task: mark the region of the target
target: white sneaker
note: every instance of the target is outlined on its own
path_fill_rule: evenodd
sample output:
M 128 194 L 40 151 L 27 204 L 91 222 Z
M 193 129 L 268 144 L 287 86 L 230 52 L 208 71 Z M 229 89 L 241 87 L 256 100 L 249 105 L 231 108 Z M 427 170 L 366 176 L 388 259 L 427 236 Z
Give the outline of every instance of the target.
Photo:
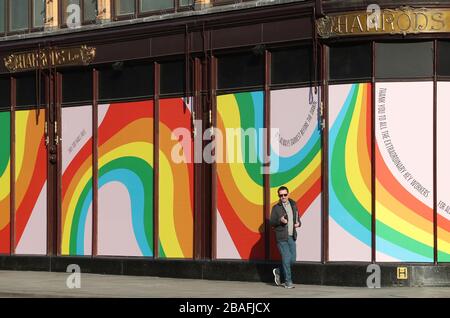
M 277 286 L 279 286 L 281 285 L 280 271 L 279 268 L 275 268 L 273 269 L 274 281 Z
M 296 287 L 291 283 L 289 284 L 285 283 L 284 286 L 286 289 L 291 289 Z

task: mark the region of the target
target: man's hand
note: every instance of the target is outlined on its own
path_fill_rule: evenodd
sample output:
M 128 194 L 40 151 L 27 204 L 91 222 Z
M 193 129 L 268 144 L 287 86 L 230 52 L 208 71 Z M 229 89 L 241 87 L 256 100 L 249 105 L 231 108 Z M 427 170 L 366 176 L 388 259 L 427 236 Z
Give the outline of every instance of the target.
M 300 222 L 299 224 L 298 222 L 294 224 L 295 229 L 296 228 L 300 227 Z
M 284 224 L 287 224 L 288 222 L 284 215 L 280 218 L 280 222 Z

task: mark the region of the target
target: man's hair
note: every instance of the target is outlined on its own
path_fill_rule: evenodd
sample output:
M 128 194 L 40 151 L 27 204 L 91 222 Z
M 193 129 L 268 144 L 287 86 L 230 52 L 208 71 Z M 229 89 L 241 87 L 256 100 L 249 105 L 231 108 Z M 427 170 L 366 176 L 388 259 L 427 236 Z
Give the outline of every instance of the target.
M 282 186 L 278 188 L 277 192 L 279 195 L 280 191 L 285 190 L 289 193 L 289 191 L 287 187 L 286 186 Z

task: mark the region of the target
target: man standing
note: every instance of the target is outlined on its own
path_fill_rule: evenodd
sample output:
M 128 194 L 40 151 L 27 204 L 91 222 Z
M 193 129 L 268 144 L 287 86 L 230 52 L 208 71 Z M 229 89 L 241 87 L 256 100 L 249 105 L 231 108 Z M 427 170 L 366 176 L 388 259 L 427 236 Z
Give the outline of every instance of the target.
M 296 202 L 288 197 L 289 193 L 288 188 L 282 185 L 278 190 L 278 195 L 280 199 L 278 203 L 274 205 L 271 212 L 270 223 L 274 229 L 276 236 L 277 245 L 282 258 L 281 269 L 277 268 L 273 269 L 275 283 L 279 286 L 281 283 L 280 273 L 284 278 L 284 288 L 294 288 L 291 275 L 291 266 L 296 260 L 296 246 L 295 242 L 297 238 L 297 234 L 296 229 L 301 226 Z

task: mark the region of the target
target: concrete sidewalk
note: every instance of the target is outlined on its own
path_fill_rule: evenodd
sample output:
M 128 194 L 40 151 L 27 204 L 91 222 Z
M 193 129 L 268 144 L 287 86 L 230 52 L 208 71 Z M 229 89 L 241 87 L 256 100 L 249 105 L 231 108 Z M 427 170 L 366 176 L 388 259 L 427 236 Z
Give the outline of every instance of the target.
M 373 289 L 350 287 L 340 287 L 301 285 L 296 285 L 295 289 L 286 289 L 265 283 L 226 281 L 219 281 L 146 277 L 85 274 L 81 274 L 81 289 L 70 289 L 65 285 L 70 273 L 37 272 L 0 271 L 0 297 L 133 297 L 194 298 L 198 297 L 211 298 L 253 298 L 320 297 L 324 298 L 333 297 L 371 297 L 403 297 L 450 297 L 450 288 L 428 287 L 409 288 L 405 287 Z

